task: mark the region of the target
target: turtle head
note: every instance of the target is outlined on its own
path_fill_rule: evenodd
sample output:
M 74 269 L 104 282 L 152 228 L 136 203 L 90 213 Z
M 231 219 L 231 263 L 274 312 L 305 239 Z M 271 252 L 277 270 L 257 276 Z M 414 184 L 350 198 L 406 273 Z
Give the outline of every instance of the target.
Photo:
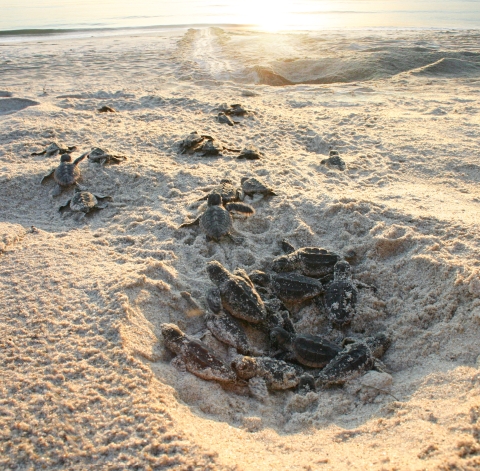
M 391 340 L 389 336 L 382 332 L 378 333 L 371 337 L 368 337 L 365 341 L 370 349 L 372 354 L 375 358 L 380 358 L 385 352 L 391 344 Z
M 220 262 L 216 261 L 212 261 L 207 263 L 207 272 L 212 282 L 218 285 L 229 279 L 230 274 Z
M 233 184 L 233 181 L 230 179 L 222 179 L 221 181 L 220 179 L 220 184 Z
M 347 261 L 341 260 L 336 263 L 334 267 L 334 278 L 336 281 L 349 280 L 351 276 L 351 267 L 349 263 Z
M 256 359 L 252 357 L 246 356 L 238 356 L 231 362 L 231 366 L 239 377 L 246 380 L 250 379 L 257 375 L 257 370 Z
M 180 353 L 182 344 L 186 336 L 180 329 L 177 325 L 173 324 L 164 323 L 160 325 L 165 344 L 167 348 L 175 353 Z
M 280 327 L 275 327 L 270 334 L 270 338 L 274 344 L 283 349 L 288 349 L 293 339 L 292 340 L 293 335 L 288 332 L 284 329 Z
M 291 258 L 287 255 L 283 255 L 278 257 L 273 261 L 272 268 L 272 270 L 276 272 L 281 272 L 290 271 L 291 267 L 292 267 Z
M 241 180 L 241 184 L 242 184 L 250 178 L 248 177 L 242 177 Z
M 71 162 L 72 160 L 72 158 L 70 154 L 68 153 L 66 153 L 62 155 L 60 161 L 63 162 Z
M 264 287 L 268 286 L 270 282 L 270 276 L 266 273 L 259 270 L 255 270 L 249 274 L 249 277 L 253 284 L 263 287 Z
M 222 203 L 222 198 L 220 193 L 214 192 L 208 196 L 207 203 L 208 206 L 220 206 Z

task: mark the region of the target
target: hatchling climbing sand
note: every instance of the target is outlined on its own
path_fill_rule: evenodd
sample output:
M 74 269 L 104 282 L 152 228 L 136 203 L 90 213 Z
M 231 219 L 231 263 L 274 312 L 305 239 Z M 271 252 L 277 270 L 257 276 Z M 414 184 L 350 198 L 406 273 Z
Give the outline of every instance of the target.
M 247 336 L 237 321 L 229 314 L 222 310 L 216 313 L 208 313 L 205 317 L 207 327 L 210 331 L 218 340 L 227 345 L 233 347 L 242 354 L 246 355 L 250 354 L 251 347 L 250 347 Z
M 60 165 L 55 169 L 54 169 L 42 178 L 41 183 L 52 176 L 53 176 L 57 184 L 56 188 L 52 191 L 52 196 L 57 196 L 61 193 L 63 189 L 76 183 L 80 179 L 81 175 L 80 169 L 78 168 L 78 164 L 89 154 L 87 152 L 83 154 L 72 163 L 72 158 L 70 154 L 66 154 L 62 155 Z
M 81 219 L 88 213 L 94 210 L 98 210 L 106 208 L 108 205 L 107 201 L 112 199 L 110 196 L 98 195 L 83 190 L 77 187 L 72 198 L 63 205 L 59 207 L 59 211 L 64 211 L 68 209 L 77 214 L 77 219 Z
M 210 298 L 209 304 L 217 305 L 221 304 L 225 310 L 235 317 L 249 322 L 253 324 L 258 324 L 264 322 L 267 317 L 267 312 L 264 304 L 253 284 L 243 277 L 230 273 L 219 261 L 212 261 L 207 264 L 207 272 L 212 282 L 216 285 L 216 289 L 210 290 L 207 296 Z
M 371 369 L 376 369 L 385 373 L 385 367 L 379 359 L 389 347 L 390 343 L 389 337 L 383 333 L 379 333 L 372 337 L 368 337 L 362 340 L 357 340 L 347 346 L 339 353 L 335 357 L 321 372 L 316 381 L 316 386 L 328 386 L 334 384 L 342 384 L 349 380 L 354 378 L 364 371 Z
M 256 177 L 242 177 L 241 182 L 242 190 L 245 195 L 252 196 L 256 195 L 269 196 L 277 196 L 273 189 L 260 179 Z
M 276 272 L 288 272 L 298 270 L 302 275 L 319 278 L 333 274 L 335 264 L 340 260 L 340 256 L 323 248 L 315 247 L 304 247 L 296 250 L 286 241 L 282 241 L 282 248 L 287 251 L 287 254 L 278 257 L 273 260 L 272 269 Z
M 262 158 L 263 157 L 263 153 L 256 147 L 252 145 L 247 145 L 240 153 L 237 158 L 239 159 L 254 160 L 258 160 Z
M 179 228 L 190 227 L 196 225 L 200 225 L 201 229 L 205 232 L 207 241 L 213 240 L 218 242 L 223 236 L 228 236 L 235 241 L 235 239 L 231 234 L 233 227 L 233 223 L 231 213 L 239 214 L 247 217 L 253 215 L 255 212 L 254 208 L 244 203 L 229 203 L 222 207 L 222 196 L 218 193 L 213 193 L 208 196 L 207 202 L 208 206 L 205 212 L 194 221 L 190 223 L 184 223 Z
M 304 365 L 314 368 L 322 368 L 326 365 L 342 351 L 342 347 L 321 337 L 307 334 L 292 334 L 279 327 L 275 327 L 270 334 L 272 340 L 282 349 L 288 351 L 291 355 L 283 359 L 294 359 Z
M 126 156 L 114 154 L 107 150 L 96 147 L 90 151 L 88 155 L 88 159 L 93 162 L 98 163 L 101 165 L 111 164 L 118 164 L 126 160 L 127 158 Z
M 222 179 L 219 184 L 212 188 L 207 195 L 198 201 L 207 200 L 210 194 L 215 193 L 219 193 L 222 199 L 222 203 L 225 204 L 231 202 L 238 201 L 240 198 L 240 194 L 241 190 L 233 184 L 232 180 L 228 179 Z
M 238 377 L 248 381 L 250 390 L 253 396 L 260 400 L 268 397 L 268 390 L 283 390 L 293 388 L 299 384 L 301 376 L 304 374 L 304 370 L 298 365 L 289 364 L 281 360 L 273 359 L 269 357 L 261 357 L 239 356 L 232 361 L 231 365 Z
M 196 339 L 190 337 L 180 330 L 179 326 L 164 323 L 160 325 L 165 344 L 168 349 L 177 355 L 173 362 L 174 366 L 181 370 L 185 370 L 205 380 L 213 380 L 221 382 L 232 382 L 236 380 L 236 375 L 232 369 L 212 353 L 203 343 Z
M 260 286 L 266 287 L 270 288 L 279 299 L 284 302 L 294 304 L 298 304 L 324 293 L 324 288 L 319 280 L 294 273 L 274 273 L 270 274 L 260 271 L 254 271 L 249 275 L 252 282 Z

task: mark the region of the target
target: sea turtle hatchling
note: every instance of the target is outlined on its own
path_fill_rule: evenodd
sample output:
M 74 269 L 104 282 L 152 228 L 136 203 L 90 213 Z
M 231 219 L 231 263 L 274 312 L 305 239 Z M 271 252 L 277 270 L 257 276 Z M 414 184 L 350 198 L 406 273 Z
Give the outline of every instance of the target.
M 228 105 L 225 103 L 218 107 L 218 111 L 224 113 L 225 115 L 236 116 L 244 116 L 251 112 L 246 109 L 240 104 L 236 104 Z
M 275 344 L 280 348 L 291 354 L 287 357 L 281 357 L 289 361 L 294 359 L 303 365 L 314 368 L 322 368 L 326 365 L 342 351 L 342 347 L 320 336 L 316 336 L 307 334 L 293 334 L 288 332 L 280 327 L 276 327 L 270 332 L 270 337 Z
M 356 281 L 352 279 L 350 264 L 346 261 L 341 260 L 334 265 L 334 280 L 326 288 L 325 296 L 323 301 L 329 318 L 336 327 L 343 327 L 348 325 L 354 317 L 358 294 L 358 288 L 368 288 L 376 291 L 375 287 Z
M 346 167 L 345 161 L 340 157 L 339 153 L 335 150 L 331 150 L 329 153 L 329 158 L 325 159 L 323 159 L 320 163 L 331 167 L 335 167 L 342 171 L 344 171 Z
M 102 149 L 97 147 L 92 148 L 88 155 L 88 159 L 93 162 L 98 163 L 101 165 L 110 164 L 110 163 L 114 164 L 118 164 L 128 159 L 126 156 L 114 154 L 107 150 Z
M 296 387 L 299 383 L 304 371 L 300 366 L 288 363 L 284 361 L 266 357 L 237 356 L 231 363 L 233 369 L 239 378 L 248 381 L 250 391 L 254 397 L 261 400 L 268 397 L 268 390 L 281 390 L 290 389 Z
M 294 273 L 274 273 L 270 274 L 260 271 L 254 271 L 249 276 L 253 283 L 261 286 L 270 288 L 277 297 L 283 302 L 293 304 L 299 304 L 307 300 L 312 299 L 325 292 L 322 284 L 319 280 Z
M 235 241 L 231 233 L 233 229 L 233 223 L 231 213 L 240 214 L 247 217 L 253 215 L 255 212 L 254 208 L 249 205 L 242 203 L 229 203 L 222 207 L 222 196 L 218 193 L 212 193 L 208 195 L 207 204 L 207 208 L 204 213 L 191 223 L 184 223 L 178 228 L 189 227 L 196 225 L 200 225 L 201 229 L 205 232 L 207 241 L 213 240 L 218 241 L 224 236 L 228 236 Z
M 305 247 L 295 250 L 287 241 L 282 241 L 282 247 L 287 250 L 287 254 L 278 257 L 273 260 L 272 266 L 272 270 L 276 272 L 285 272 L 298 271 L 303 275 L 311 277 L 320 278 L 333 274 L 335 264 L 341 259 L 339 255 L 320 247 Z
M 221 342 L 229 346 L 233 347 L 242 354 L 247 355 L 251 354 L 251 348 L 249 344 L 247 336 L 245 332 L 235 319 L 229 314 L 222 310 L 217 313 L 206 313 L 205 318 L 207 327 L 213 335 L 216 338 Z
M 389 347 L 390 343 L 390 338 L 384 333 L 379 333 L 374 336 L 366 338 L 362 340 L 356 340 L 349 344 L 329 362 L 316 378 L 316 386 L 328 386 L 334 384 L 342 384 L 349 380 L 354 378 L 364 371 L 370 369 L 376 369 L 385 373 L 386 368 L 379 359 Z M 347 342 L 351 339 L 345 339 Z
M 52 157 L 57 155 L 60 154 L 60 155 L 67 154 L 71 153 L 77 150 L 77 146 L 72 146 L 62 147 L 58 145 L 59 144 L 53 142 L 42 151 L 40 152 L 34 152 L 30 154 L 33 156 L 45 155 L 47 157 Z
M 256 177 L 243 177 L 241 180 L 241 187 L 244 194 L 250 196 L 258 195 L 267 196 L 277 196 L 273 189 L 267 185 L 264 181 Z
M 202 342 L 187 335 L 181 331 L 179 327 L 173 324 L 164 323 L 160 326 L 166 347 L 171 351 L 177 355 L 173 362 L 176 367 L 181 370 L 185 370 L 205 380 L 214 380 L 220 382 L 233 382 L 237 380 L 236 375 L 232 368 L 214 355 Z
M 68 209 L 77 214 L 77 219 L 81 219 L 90 211 L 103 209 L 108 206 L 107 200 L 112 200 L 110 196 L 99 195 L 93 194 L 78 187 L 75 187 L 75 192 L 72 198 L 68 200 L 65 204 L 59 207 L 60 212 L 64 211 Z
M 261 159 L 264 155 L 263 154 L 258 148 L 251 144 L 246 146 L 246 147 L 242 149 L 237 157 L 239 159 L 253 160 L 257 160 Z
M 219 155 L 224 151 L 235 152 L 239 152 L 239 150 L 226 148 L 215 140 L 212 136 L 206 135 L 201 135 L 194 131 L 184 138 L 178 145 L 181 154 L 188 154 L 201 153 L 202 156 L 215 156 Z
M 209 195 L 213 193 L 217 193 L 221 194 L 222 202 L 224 205 L 230 202 L 234 202 L 240 199 L 241 192 L 240 188 L 236 187 L 231 179 L 222 179 L 219 184 L 210 189 L 208 194 L 200 199 L 199 201 L 207 200 Z
M 52 169 L 48 174 L 43 177 L 40 183 L 42 183 L 47 179 L 53 176 L 57 184 L 56 187 L 52 193 L 52 196 L 57 196 L 62 192 L 63 188 L 70 186 L 77 183 L 81 176 L 81 172 L 77 165 L 88 155 L 88 151 L 72 162 L 72 158 L 70 154 L 62 154 L 60 164 L 56 169 Z
M 219 261 L 210 261 L 207 265 L 207 272 L 211 281 L 217 286 L 207 294 L 207 299 L 210 299 L 209 305 L 220 305 L 234 317 L 244 320 L 253 324 L 259 324 L 265 322 L 267 318 L 267 313 L 266 308 L 260 296 L 256 290 L 253 284 L 243 277 L 230 273 Z

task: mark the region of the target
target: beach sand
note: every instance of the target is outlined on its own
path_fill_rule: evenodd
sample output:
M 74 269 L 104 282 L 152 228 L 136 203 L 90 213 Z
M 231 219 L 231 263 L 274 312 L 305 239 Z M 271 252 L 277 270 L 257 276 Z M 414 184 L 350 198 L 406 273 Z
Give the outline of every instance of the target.
M 5 469 L 62 469 L 401 470 L 475 470 L 480 468 L 480 245 L 478 236 L 480 205 L 480 75 L 474 65 L 449 56 L 377 79 L 277 87 L 259 83 L 267 76 L 257 67 L 259 55 L 278 62 L 299 52 L 298 43 L 267 35 L 247 44 L 245 35 L 213 29 L 114 37 L 3 43 L 0 48 L 0 293 L 1 331 L 0 468 Z M 374 285 L 378 291 L 362 290 L 350 332 L 361 334 L 389 331 L 393 343 L 382 359 L 391 374 L 382 377 L 381 390 L 375 373 L 368 373 L 343 386 L 301 396 L 291 391 L 272 392 L 266 402 L 224 391 L 219 385 L 174 369 L 162 340 L 160 325 L 170 321 L 197 338 L 205 334 L 203 314 L 193 311 L 180 293 L 187 290 L 204 310 L 206 291 L 212 287 L 205 270 L 208 260 L 218 260 L 229 269 L 264 270 L 281 251 L 279 243 L 284 237 L 296 246 L 320 246 L 342 254 L 355 250 L 354 279 Z M 197 200 L 224 177 L 239 183 L 243 176 L 260 176 L 276 190 L 278 197 L 244 200 L 256 207 L 254 217 L 234 220 L 235 231 L 245 239 L 242 244 L 207 242 L 199 228 L 177 228 L 202 210 Z M 53 182 L 40 183 L 41 178 L 58 164 L 59 157 L 31 156 L 53 142 L 79 146 L 74 158 L 98 145 L 129 157 L 123 164 L 102 166 L 86 160 L 80 163 L 83 185 L 95 193 L 113 196 L 108 207 L 80 221 L 57 209 L 74 194 L 72 189 L 52 198 Z M 258 161 L 237 160 L 234 152 L 215 157 L 179 155 L 177 143 L 192 131 L 212 135 L 230 149 L 254 143 L 265 155 Z M 295 315 L 297 331 L 318 334 L 328 331 L 328 322 L 318 309 L 309 305 Z M 252 112 L 233 128 L 216 122 L 217 106 L 240 102 Z M 305 82 L 299 73 L 309 65 L 300 57 L 297 70 L 286 60 L 274 71 L 292 82 Z M 332 149 L 337 149 L 348 167 L 343 172 L 320 163 Z M 239 78 L 232 72 L 240 60 L 254 68 Z M 361 46 L 374 41 L 371 35 L 350 42 Z M 114 113 L 97 113 L 104 104 L 118 110 Z

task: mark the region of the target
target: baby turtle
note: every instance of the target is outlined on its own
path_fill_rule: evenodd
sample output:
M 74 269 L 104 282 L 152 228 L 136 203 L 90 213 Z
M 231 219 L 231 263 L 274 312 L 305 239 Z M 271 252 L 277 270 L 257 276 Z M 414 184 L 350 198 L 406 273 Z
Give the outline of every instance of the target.
M 127 158 L 126 156 L 114 154 L 106 150 L 96 147 L 90 151 L 88 155 L 88 159 L 93 162 L 98 163 L 101 165 L 110 164 L 110 163 L 114 164 L 118 164 L 126 160 Z
M 350 323 L 355 313 L 355 307 L 357 302 L 358 292 L 357 286 L 367 287 L 367 285 L 356 283 L 352 280 L 351 271 L 351 267 L 349 263 L 345 261 L 338 261 L 334 267 L 334 281 L 327 286 L 324 300 L 324 304 L 329 318 L 337 327 L 344 327 Z
M 390 344 L 390 339 L 386 334 L 380 333 L 372 337 L 368 337 L 360 341 L 355 341 L 347 345 L 321 372 L 316 381 L 317 386 L 327 386 L 333 384 L 342 384 L 351 379 L 357 376 L 363 371 L 374 368 L 380 371 L 385 371 L 385 366 L 378 360 L 384 353 Z
M 264 322 L 267 317 L 266 309 L 264 304 L 253 284 L 243 277 L 231 273 L 217 261 L 212 261 L 207 264 L 207 272 L 211 280 L 217 288 L 209 292 L 208 297 L 213 305 L 221 303 L 224 309 L 237 318 L 242 319 L 253 324 L 258 324 Z
M 225 115 L 236 116 L 244 116 L 250 112 L 244 108 L 241 104 L 233 104 L 229 106 L 226 103 L 221 105 L 218 109 L 219 111 L 224 113 Z
M 77 218 L 81 219 L 90 211 L 103 209 L 108 206 L 107 200 L 111 200 L 111 196 L 97 195 L 93 194 L 76 186 L 74 196 L 63 205 L 59 207 L 59 212 L 68 209 L 73 212 L 77 213 Z
M 287 363 L 281 360 L 273 359 L 269 357 L 262 357 L 238 356 L 232 361 L 231 365 L 238 377 L 248 381 L 250 390 L 253 396 L 259 399 L 264 399 L 268 394 L 268 389 L 277 390 L 283 390 L 296 387 L 299 383 L 300 379 L 304 372 L 300 366 Z
M 320 281 L 315 279 L 294 273 L 288 273 L 276 274 L 278 273 L 269 274 L 259 271 L 254 271 L 249 275 L 252 282 L 260 286 L 269 287 L 280 300 L 287 303 L 295 304 L 299 304 L 305 301 L 313 298 L 323 293 L 324 289 Z
M 305 247 L 290 251 L 293 247 L 284 240 L 281 246 L 287 249 L 288 253 L 273 259 L 272 268 L 275 272 L 288 272 L 298 270 L 302 275 L 319 278 L 333 274 L 335 264 L 340 260 L 340 256 L 323 248 L 315 247 Z
M 217 116 L 217 121 L 222 124 L 227 124 L 230 126 L 234 126 L 235 124 L 239 124 L 231 119 L 230 117 L 223 112 L 219 112 Z
M 257 160 L 262 159 L 263 155 L 258 148 L 252 145 L 247 145 L 240 153 L 237 158 L 240 159 L 253 160 Z
M 52 176 L 53 176 L 57 184 L 57 185 L 52 194 L 54 196 L 58 196 L 64 188 L 75 184 L 80 179 L 81 175 L 80 169 L 78 168 L 78 164 L 89 154 L 87 152 L 83 154 L 72 163 L 72 158 L 70 154 L 65 154 L 61 156 L 60 165 L 55 169 L 54 169 L 42 178 L 41 183 Z
M 329 154 L 329 158 L 327 159 L 323 159 L 320 163 L 328 166 L 332 166 L 337 168 L 342 171 L 344 171 L 346 167 L 345 161 L 340 157 L 338 151 L 334 150 L 331 150 Z
M 237 201 L 240 199 L 240 190 L 238 187 L 234 186 L 232 180 L 228 179 L 222 179 L 219 185 L 217 185 L 204 197 L 199 200 L 200 201 L 208 199 L 209 194 L 216 193 L 221 194 L 222 202 L 225 206 L 226 203 Z
M 203 144 L 206 140 L 213 140 L 213 137 L 206 135 L 201 135 L 194 131 L 182 140 L 179 144 L 179 149 L 181 154 L 192 154 L 198 151 L 200 151 Z
M 60 155 L 67 154 L 71 153 L 77 150 L 77 146 L 73 146 L 61 147 L 55 143 L 51 143 L 50 145 L 46 147 L 46 149 L 41 152 L 34 152 L 30 154 L 33 156 L 44 155 L 47 157 L 52 157 L 57 155 L 60 154 Z
M 106 106 L 103 106 L 97 110 L 100 113 L 106 113 L 108 112 L 113 113 L 117 111 L 117 110 L 112 107 L 108 106 L 104 105 Z
M 256 177 L 242 177 L 241 182 L 242 190 L 245 195 L 252 196 L 256 195 L 256 194 L 264 196 L 277 196 L 273 189 L 260 179 Z
M 342 351 L 342 347 L 321 337 L 307 334 L 293 334 L 288 332 L 280 327 L 275 327 L 270 334 L 271 340 L 282 349 L 290 353 L 290 356 L 284 359 L 295 359 L 300 363 L 309 367 L 316 368 L 322 368 L 326 365 Z
M 219 313 L 208 313 L 205 317 L 207 327 L 210 331 L 217 339 L 225 344 L 235 348 L 239 352 L 244 355 L 249 355 L 251 351 L 247 336 L 246 334 L 238 323 L 233 317 L 221 310 Z
M 213 380 L 221 382 L 232 382 L 236 380 L 236 374 L 231 368 L 218 358 L 200 341 L 190 337 L 180 330 L 178 326 L 164 323 L 160 325 L 165 344 L 167 348 L 177 355 L 174 361 L 174 365 L 181 370 L 185 370 L 205 380 Z
M 184 223 L 179 227 L 190 227 L 195 225 L 199 225 L 206 235 L 207 241 L 213 240 L 218 241 L 224 236 L 229 236 L 234 239 L 231 235 L 233 229 L 233 225 L 231 213 L 240 214 L 246 216 L 252 216 L 255 212 L 254 208 L 249 205 L 242 203 L 229 203 L 222 207 L 222 196 L 218 193 L 211 193 L 208 197 L 207 202 L 208 206 L 205 212 L 194 221 L 190 223 Z

